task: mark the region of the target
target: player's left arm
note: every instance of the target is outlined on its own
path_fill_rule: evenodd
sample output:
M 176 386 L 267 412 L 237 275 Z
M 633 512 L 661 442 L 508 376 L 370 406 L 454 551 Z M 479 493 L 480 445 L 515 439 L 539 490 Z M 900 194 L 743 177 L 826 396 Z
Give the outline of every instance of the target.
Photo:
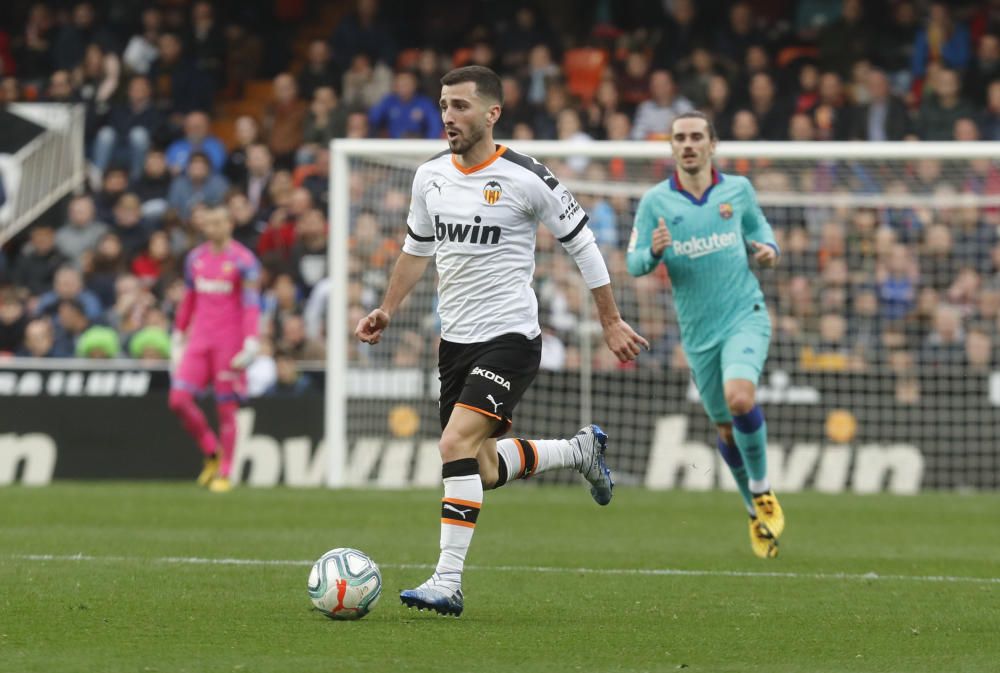
M 566 250 L 574 259 L 595 301 L 607 346 L 622 362 L 633 360 L 639 353 L 641 348 L 649 349 L 648 341 L 634 331 L 628 323 L 622 319 L 613 295 L 608 269 L 592 232 L 587 225 L 588 217 L 569 191 L 553 177 L 547 182 L 538 181 L 532 196 L 535 213 L 557 238 Z
M 232 358 L 231 367 L 238 370 L 244 369 L 251 364 L 260 350 L 259 335 L 260 301 L 260 265 L 256 258 L 248 253 L 248 258 L 240 263 L 241 286 L 242 322 L 243 344 L 241 350 Z
M 743 236 L 751 250 L 753 257 L 759 266 L 766 268 L 774 267 L 777 263 L 780 253 L 773 231 L 757 200 L 756 192 L 748 180 L 744 184 L 745 194 L 745 206 L 743 210 L 741 223 Z

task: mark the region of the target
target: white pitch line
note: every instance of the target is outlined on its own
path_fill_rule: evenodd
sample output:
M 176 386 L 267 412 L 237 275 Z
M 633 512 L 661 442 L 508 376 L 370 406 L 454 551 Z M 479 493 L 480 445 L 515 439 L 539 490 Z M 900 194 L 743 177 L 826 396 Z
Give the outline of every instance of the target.
M 468 565 L 465 569 L 475 571 L 636 576 L 721 577 L 732 578 L 800 579 L 844 581 L 901 581 L 939 583 L 1000 584 L 1000 577 L 974 577 L 966 576 L 878 574 L 874 572 L 864 573 L 809 573 L 757 571 L 679 569 L 673 568 L 581 568 L 506 565 L 490 566 Z M 128 562 L 154 562 L 168 564 L 257 566 L 309 566 L 314 562 L 308 560 L 181 557 L 156 557 L 152 558 L 120 556 L 25 554 L 0 557 L 25 561 Z M 428 564 L 391 564 L 379 564 L 380 568 L 399 569 L 429 569 L 435 566 Z

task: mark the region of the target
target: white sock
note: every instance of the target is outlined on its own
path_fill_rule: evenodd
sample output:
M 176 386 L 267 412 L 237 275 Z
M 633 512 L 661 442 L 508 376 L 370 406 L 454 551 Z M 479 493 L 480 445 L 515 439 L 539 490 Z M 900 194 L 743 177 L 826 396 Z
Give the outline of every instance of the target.
M 440 557 L 435 571 L 441 575 L 436 583 L 453 591 L 461 587 L 461 574 L 474 531 L 476 522 L 483 500 L 483 489 L 481 480 L 478 474 L 444 478 L 444 496 L 442 500 L 441 532 L 440 537 Z
M 556 469 L 567 468 L 580 469 L 581 452 L 577 444 L 568 439 L 534 440 L 506 438 L 497 442 L 498 455 L 507 468 L 507 482 L 517 479 L 525 479 L 533 475 Z
M 770 487 L 768 479 L 766 477 L 760 480 L 750 479 L 748 481 L 748 485 L 751 493 L 757 495 L 769 491 Z

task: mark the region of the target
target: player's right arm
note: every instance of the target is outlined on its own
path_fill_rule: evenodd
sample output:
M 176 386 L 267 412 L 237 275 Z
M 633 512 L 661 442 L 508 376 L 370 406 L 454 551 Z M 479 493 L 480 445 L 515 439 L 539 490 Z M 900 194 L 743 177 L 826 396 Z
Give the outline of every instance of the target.
M 671 242 L 670 233 L 666 226 L 664 218 L 655 214 L 652 205 L 652 199 L 648 191 L 640 201 L 636 214 L 626 256 L 627 266 L 630 274 L 634 276 L 640 276 L 650 273 L 662 262 L 662 255 Z
M 374 344 L 378 343 L 384 330 L 388 327 L 392 315 L 418 282 L 436 251 L 437 243 L 424 196 L 424 175 L 419 169 L 412 184 L 411 203 L 407 221 L 407 233 L 401 253 L 395 264 L 381 305 L 359 321 L 355 331 L 357 338 L 365 343 Z

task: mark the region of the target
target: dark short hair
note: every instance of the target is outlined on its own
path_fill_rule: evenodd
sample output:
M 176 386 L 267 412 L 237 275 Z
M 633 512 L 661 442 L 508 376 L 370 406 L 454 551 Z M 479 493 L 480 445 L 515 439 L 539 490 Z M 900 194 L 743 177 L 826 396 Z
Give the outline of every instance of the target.
M 675 117 L 671 122 L 670 128 L 672 133 L 673 126 L 676 121 L 687 118 L 700 119 L 706 122 L 709 134 L 710 140 L 717 141 L 718 137 L 716 130 L 712 121 L 704 112 L 697 110 L 693 110 L 691 111 L 685 112 Z
M 440 80 L 441 86 L 449 86 L 467 82 L 475 83 L 477 94 L 482 97 L 494 100 L 502 107 L 503 103 L 503 93 L 501 81 L 496 72 L 489 68 L 476 65 L 471 65 L 454 69 L 445 74 Z

